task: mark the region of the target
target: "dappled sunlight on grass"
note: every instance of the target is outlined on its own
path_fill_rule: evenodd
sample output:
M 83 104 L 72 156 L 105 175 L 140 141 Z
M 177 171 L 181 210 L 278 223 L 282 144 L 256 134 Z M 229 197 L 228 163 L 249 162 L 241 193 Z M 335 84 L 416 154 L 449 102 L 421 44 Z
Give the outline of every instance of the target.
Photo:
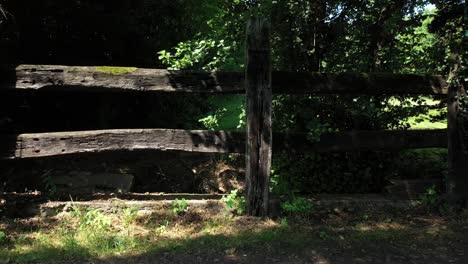
M 232 247 L 278 238 L 280 225 L 273 221 L 247 217 L 228 218 L 221 216 L 202 217 L 203 211 L 197 210 L 177 215 L 168 210 L 165 214 L 156 213 L 156 217 L 151 215 L 140 217 L 121 213 L 105 214 L 97 210 L 86 210 L 78 209 L 72 213 L 56 216 L 61 224 L 50 226 L 45 222 L 37 222 L 36 231 L 24 234 L 10 235 L 10 241 L 6 249 L 0 250 L 0 259 L 4 259 L 9 256 L 21 263 L 27 263 L 31 261 L 40 261 L 52 257 L 56 259 L 64 259 L 72 257 L 84 257 L 105 258 L 141 254 L 148 252 L 155 252 L 193 246 Z M 152 220 L 148 222 L 145 217 Z
M 409 117 L 405 122 L 407 122 L 410 129 L 447 129 L 446 109 L 438 107 L 441 103 L 441 100 L 428 96 L 420 96 L 416 99 L 418 100 L 412 99 L 404 103 L 413 106 L 424 106 L 429 108 L 426 112 L 418 115 Z M 389 104 L 393 106 L 398 106 L 402 104 L 401 99 L 396 97 L 391 97 L 389 100 Z M 436 118 L 442 116 L 444 118 Z
M 447 123 L 446 119 L 442 120 L 438 120 L 436 121 L 432 120 L 434 116 L 435 117 L 443 114 L 442 110 L 435 109 L 431 109 L 428 113 L 424 114 L 421 114 L 417 116 L 410 117 L 408 120 L 411 129 L 446 129 L 447 127 Z
M 362 223 L 358 224 L 355 228 L 356 231 L 367 232 L 377 231 L 398 230 L 403 230 L 407 228 L 406 225 L 404 225 L 400 223 L 387 223 L 383 222 L 385 223 L 376 223 L 372 224 Z
M 60 214 L 53 218 L 36 219 L 32 224 L 30 219 L 16 221 L 17 229 L 11 224 L 2 223 L 2 227 L 7 227 L 8 240 L 0 250 L 0 261 L 9 259 L 15 263 L 28 263 L 33 262 L 48 263 L 52 260 L 68 262 L 77 259 L 89 259 L 114 262 L 121 259 L 123 263 L 135 262 L 139 258 L 150 258 L 186 255 L 188 259 L 192 253 L 221 256 L 228 260 L 239 259 L 254 252 L 269 252 L 273 258 L 293 258 L 299 254 L 315 260 L 316 263 L 334 263 L 329 258 L 330 250 L 350 250 L 356 247 L 368 247 L 401 245 L 403 248 L 410 244 L 419 249 L 426 245 L 441 244 L 459 235 L 453 230 L 458 230 L 468 222 L 463 216 L 453 223 L 448 218 L 428 216 L 390 215 L 384 217 L 380 214 L 368 215 L 335 213 L 337 215 L 323 214 L 303 219 L 291 217 L 274 220 L 242 216 L 227 217 L 221 213 L 211 214 L 202 209 L 195 208 L 183 213 L 176 214 L 169 208 L 157 210 L 152 213 L 138 214 L 138 210 L 128 210 L 124 208 L 111 213 L 104 213 L 98 210 L 75 209 L 70 213 Z M 22 222 L 28 222 L 28 230 Z

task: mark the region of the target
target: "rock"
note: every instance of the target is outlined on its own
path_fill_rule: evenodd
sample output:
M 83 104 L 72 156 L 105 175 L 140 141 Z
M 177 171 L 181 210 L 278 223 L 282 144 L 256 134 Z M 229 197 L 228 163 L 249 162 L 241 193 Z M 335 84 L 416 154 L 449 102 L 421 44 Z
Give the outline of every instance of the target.
M 153 212 L 152 210 L 144 209 L 142 210 L 138 210 L 136 214 L 137 214 L 138 217 L 145 217 L 150 216 Z
M 134 181 L 134 176 L 130 174 L 118 173 L 93 173 L 86 171 L 78 171 L 64 172 L 56 171 L 51 177 L 52 184 L 56 185 L 57 192 L 61 193 L 62 192 L 76 194 L 91 193 L 99 189 L 109 190 L 123 192 L 128 192 L 132 190 Z
M 337 214 L 341 215 L 342 214 L 342 210 L 339 208 L 337 207 L 332 210 Z
M 128 192 L 132 190 L 133 185 L 134 181 L 134 176 L 130 174 L 105 173 L 101 173 L 99 174 L 95 174 L 93 178 L 92 184 L 94 184 L 97 188 L 102 187 L 108 189 L 114 189 L 118 191 L 124 192 Z
M 19 211 L 22 211 L 18 213 L 20 213 L 20 216 L 26 217 L 30 217 L 35 216 L 39 214 L 40 214 L 40 210 L 39 206 L 35 205 L 31 205 L 33 206 L 27 206 L 21 210 Z
M 90 186 L 89 181 L 91 177 L 91 173 L 90 172 L 82 171 L 72 171 L 68 173 L 60 171 L 58 171 L 51 175 L 51 182 L 59 189 L 57 190 L 68 188 L 80 188 L 88 186 Z
M 42 208 L 41 211 L 41 216 L 44 217 L 49 217 L 57 215 L 57 210 L 53 208 Z

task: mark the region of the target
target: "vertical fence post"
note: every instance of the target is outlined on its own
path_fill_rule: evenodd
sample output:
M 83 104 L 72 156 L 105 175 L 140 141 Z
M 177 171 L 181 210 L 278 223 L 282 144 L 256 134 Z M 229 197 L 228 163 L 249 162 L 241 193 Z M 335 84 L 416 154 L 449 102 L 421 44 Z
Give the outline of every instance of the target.
M 269 192 L 269 183 L 272 149 L 271 106 L 272 101 L 271 80 L 270 37 L 270 23 L 265 19 L 255 17 L 250 19 L 247 26 L 247 49 L 246 53 L 247 57 L 245 78 L 246 98 L 247 133 L 246 150 L 246 188 L 247 214 L 255 216 L 264 216 L 268 214 Z
M 458 100 L 457 102 L 458 88 L 456 85 L 451 84 L 449 88 L 448 97 L 448 171 L 446 189 L 449 199 L 452 204 L 457 204 L 463 201 L 463 197 L 464 195 L 462 186 L 463 180 L 463 161 L 462 156 L 463 152 L 460 139 L 459 128 L 457 123 L 458 109 Z
M 457 75 L 449 77 L 450 83 L 448 95 L 448 174 L 446 187 L 450 202 L 455 205 L 460 205 L 463 207 L 468 207 L 468 138 L 468 120 L 466 116 L 460 115 L 460 106 L 466 107 L 466 105 L 460 105 L 460 100 L 466 97 L 466 83 L 465 78 L 468 78 L 467 69 L 466 71 L 468 56 L 468 29 L 466 24 L 468 21 L 468 5 L 466 5 L 464 15 L 465 26 L 464 27 L 463 46 L 464 52 L 462 55 L 461 65 L 462 69 L 461 74 L 461 78 Z M 457 72 L 455 64 L 454 72 Z M 459 78 L 459 81 L 454 79 Z

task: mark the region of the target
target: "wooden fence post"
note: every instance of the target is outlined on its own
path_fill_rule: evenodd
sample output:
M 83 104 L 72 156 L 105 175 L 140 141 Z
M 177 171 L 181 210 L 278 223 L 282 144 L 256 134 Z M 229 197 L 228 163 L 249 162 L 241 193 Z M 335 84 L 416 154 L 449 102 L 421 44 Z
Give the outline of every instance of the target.
M 247 135 L 246 148 L 246 188 L 247 214 L 255 216 L 264 216 L 268 214 L 269 192 L 269 181 L 271 164 L 272 146 L 271 107 L 272 100 L 271 77 L 270 42 L 270 24 L 266 19 L 258 18 L 251 18 L 248 23 L 247 28 L 247 56 L 245 82 L 246 94 Z
M 455 205 L 464 207 L 468 207 L 468 118 L 465 113 L 463 116 L 460 111 L 466 112 L 468 109 L 460 109 L 461 106 L 466 108 L 468 104 L 460 104 L 461 100 L 466 100 L 466 82 L 465 78 L 468 78 L 466 69 L 468 58 L 468 29 L 466 24 L 468 21 L 468 4 L 465 8 L 464 17 L 465 24 L 463 42 L 464 53 L 462 54 L 461 67 L 461 79 L 457 74 L 457 69 L 458 65 L 454 66 L 453 73 L 449 78 L 450 84 L 448 94 L 448 174 L 446 187 L 450 202 Z
M 468 170 L 466 170 L 466 161 L 464 155 L 462 144 L 463 139 L 460 134 L 460 125 L 458 121 L 459 117 L 458 118 L 459 113 L 458 96 L 460 95 L 459 86 L 451 84 L 449 88 L 448 101 L 448 172 L 446 186 L 448 196 L 451 204 L 464 206 L 466 202 L 466 193 L 468 190 L 466 186 L 468 175 Z

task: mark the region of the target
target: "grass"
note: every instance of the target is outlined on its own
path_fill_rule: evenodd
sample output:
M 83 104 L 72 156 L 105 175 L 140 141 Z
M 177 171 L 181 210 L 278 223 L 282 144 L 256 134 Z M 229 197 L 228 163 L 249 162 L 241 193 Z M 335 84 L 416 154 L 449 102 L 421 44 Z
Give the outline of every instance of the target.
M 205 220 L 200 217 L 204 212 L 197 211 L 174 213 L 172 206 L 149 216 L 139 217 L 135 208 L 124 208 L 114 213 L 107 214 L 97 210 L 88 210 L 75 207 L 71 213 L 58 216 L 56 220 L 59 224 L 45 223 L 39 220 L 34 224 L 38 227 L 34 229 L 11 231 L 5 247 L 0 249 L 0 262 L 9 258 L 19 263 L 25 263 L 74 258 L 106 258 L 127 255 L 141 254 L 149 252 L 172 251 L 178 249 L 196 247 L 234 247 L 277 238 L 279 229 L 275 222 L 269 221 L 254 220 L 249 226 L 249 232 L 245 231 L 236 220 L 216 216 Z M 233 234 L 237 235 L 228 239 Z
M 436 99 L 432 97 L 428 96 L 419 96 L 418 100 L 421 106 L 427 106 L 431 108 L 425 113 L 414 116 L 409 117 L 406 121 L 409 125 L 411 129 L 443 129 L 447 128 L 447 119 L 439 120 L 436 118 L 444 114 L 446 110 L 437 107 L 440 103 L 440 99 Z M 390 100 L 390 104 L 395 105 L 400 105 L 402 102 L 397 97 L 391 97 Z M 418 103 L 412 101 L 410 104 L 418 107 Z
M 438 120 L 434 121 L 432 117 L 439 116 L 445 112 L 441 109 L 430 109 L 427 113 L 416 116 L 410 117 L 408 120 L 409 126 L 410 124 L 410 129 L 446 129 L 447 127 L 447 121 L 446 119 L 442 120 Z
M 215 252 L 223 254 L 236 254 L 241 251 L 251 254 L 268 250 L 274 255 L 282 251 L 289 252 L 303 251 L 328 247 L 332 244 L 337 250 L 349 249 L 358 245 L 362 248 L 400 244 L 403 249 L 409 244 L 424 245 L 433 243 L 437 245 L 444 244 L 446 240 L 452 240 L 458 235 L 463 238 L 463 227 L 468 223 L 467 218 L 445 218 L 430 216 L 404 215 L 408 213 L 386 216 L 387 212 L 367 213 L 364 219 L 361 214 L 349 215 L 322 213 L 318 210 L 315 215 L 306 219 L 296 218 L 282 218 L 276 221 L 242 216 L 230 218 L 196 208 L 176 216 L 172 211 L 172 207 L 169 205 L 148 215 L 138 215 L 138 210 L 134 208 L 122 208 L 111 213 L 105 213 L 99 210 L 89 210 L 75 207 L 71 213 L 65 213 L 52 218 L 37 218 L 3 222 L 0 227 L 7 235 L 7 240 L 0 244 L 0 264 L 8 260 L 14 263 L 50 263 L 81 259 L 99 259 L 132 258 L 136 256 L 186 255 L 190 260 L 192 252 Z

